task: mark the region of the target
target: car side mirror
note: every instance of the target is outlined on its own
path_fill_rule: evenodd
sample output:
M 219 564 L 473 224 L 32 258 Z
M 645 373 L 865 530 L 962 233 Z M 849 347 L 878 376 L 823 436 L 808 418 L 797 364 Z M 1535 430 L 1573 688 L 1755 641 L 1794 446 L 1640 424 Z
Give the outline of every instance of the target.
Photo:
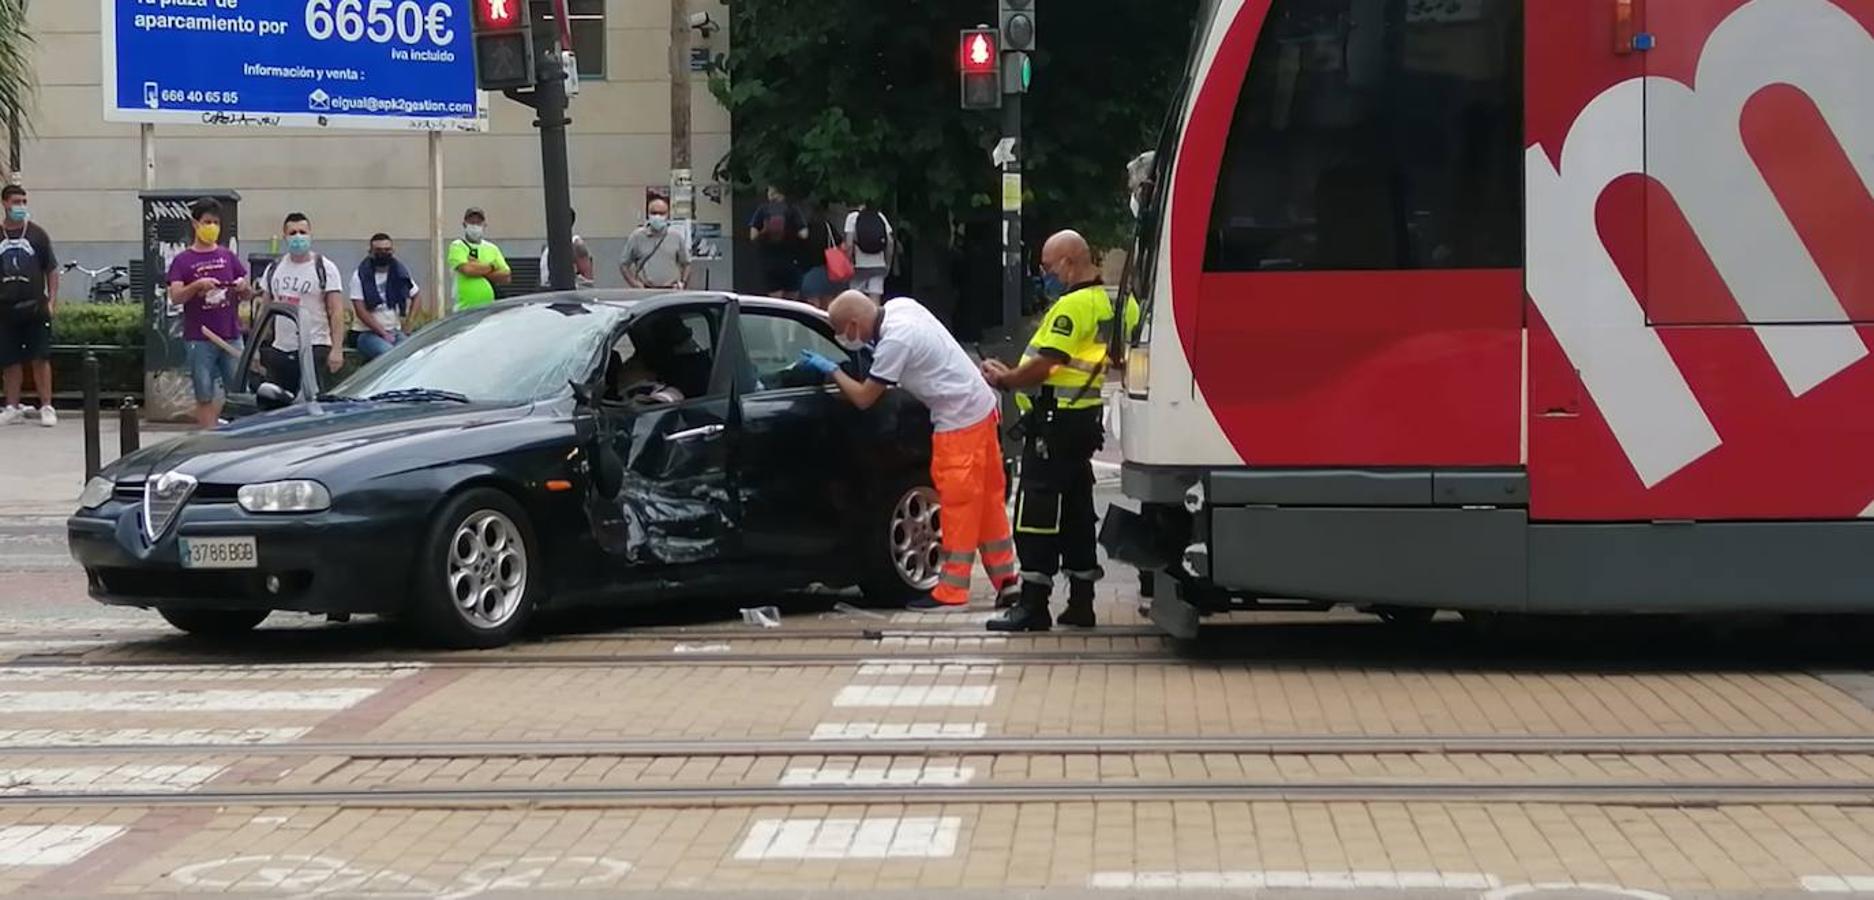
M 575 380 L 569 380 L 569 385 L 572 390 L 576 403 L 582 406 L 591 406 L 593 399 L 593 391 L 589 385 Z
M 256 389 L 255 398 L 257 408 L 266 411 L 281 409 L 291 406 L 295 398 L 283 388 L 271 382 L 264 382 Z

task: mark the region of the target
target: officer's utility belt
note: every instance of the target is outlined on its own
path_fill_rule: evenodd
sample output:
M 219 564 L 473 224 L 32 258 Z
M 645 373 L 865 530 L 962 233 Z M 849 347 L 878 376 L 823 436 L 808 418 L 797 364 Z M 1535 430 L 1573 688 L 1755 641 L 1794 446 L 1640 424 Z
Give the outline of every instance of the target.
M 1030 408 L 1014 426 L 1017 437 L 1040 437 L 1064 447 L 1096 443 L 1103 435 L 1104 425 L 1101 405 L 1060 409 L 1060 399 L 1055 386 L 1043 386 L 1035 396 Z

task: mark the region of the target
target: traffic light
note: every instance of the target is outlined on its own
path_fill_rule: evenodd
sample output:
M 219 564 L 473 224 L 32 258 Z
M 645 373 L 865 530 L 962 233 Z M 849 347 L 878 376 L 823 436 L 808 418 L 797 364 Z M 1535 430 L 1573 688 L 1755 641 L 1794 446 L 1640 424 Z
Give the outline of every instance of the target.
M 999 18 L 1003 49 L 1012 52 L 1027 52 L 1034 49 L 1036 40 L 1035 0 L 999 0 Z
M 532 87 L 536 82 L 534 45 L 528 0 L 472 0 L 474 12 L 473 40 L 478 88 L 489 92 Z
M 967 110 L 994 109 L 1002 106 L 1002 65 L 998 29 L 986 27 L 961 30 L 959 45 L 959 65 L 962 108 Z

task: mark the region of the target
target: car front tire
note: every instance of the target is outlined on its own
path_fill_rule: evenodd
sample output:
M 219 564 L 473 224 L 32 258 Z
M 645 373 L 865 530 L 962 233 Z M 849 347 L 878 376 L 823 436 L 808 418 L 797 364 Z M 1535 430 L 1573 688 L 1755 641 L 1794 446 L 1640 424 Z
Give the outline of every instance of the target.
M 535 539 L 525 512 L 509 494 L 491 488 L 472 488 L 449 499 L 434 519 L 417 566 L 411 624 L 422 639 L 452 649 L 485 649 L 507 645 L 520 633 L 532 615 L 544 573 L 538 570 Z
M 191 635 L 213 638 L 233 637 L 252 631 L 270 615 L 269 610 L 219 610 L 159 608 L 158 613 L 175 628 Z
M 876 510 L 869 518 L 859 546 L 866 562 L 860 585 L 867 606 L 901 609 L 907 601 L 926 594 L 936 587 L 941 563 L 941 526 L 938 497 L 927 475 L 918 475 L 902 477 L 873 501 Z

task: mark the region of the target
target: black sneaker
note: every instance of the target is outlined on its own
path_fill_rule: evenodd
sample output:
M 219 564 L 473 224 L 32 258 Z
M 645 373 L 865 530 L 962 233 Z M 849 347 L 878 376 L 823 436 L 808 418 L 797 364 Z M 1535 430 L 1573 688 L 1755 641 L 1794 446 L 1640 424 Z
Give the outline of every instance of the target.
M 1052 625 L 1047 606 L 1024 602 L 1017 605 L 999 617 L 992 619 L 986 623 L 987 630 L 993 632 L 1048 632 Z
M 1019 584 L 1011 584 L 999 592 L 995 602 L 995 608 L 999 610 L 1006 610 L 1015 606 L 1021 597 L 1021 589 Z
M 921 612 L 943 612 L 962 611 L 968 608 L 967 604 L 950 604 L 944 603 L 927 594 L 923 594 L 907 602 L 905 606 L 906 610 Z
M 1082 602 L 1070 601 L 1065 610 L 1055 622 L 1064 627 L 1094 628 L 1096 624 L 1096 618 L 1092 602 Z

